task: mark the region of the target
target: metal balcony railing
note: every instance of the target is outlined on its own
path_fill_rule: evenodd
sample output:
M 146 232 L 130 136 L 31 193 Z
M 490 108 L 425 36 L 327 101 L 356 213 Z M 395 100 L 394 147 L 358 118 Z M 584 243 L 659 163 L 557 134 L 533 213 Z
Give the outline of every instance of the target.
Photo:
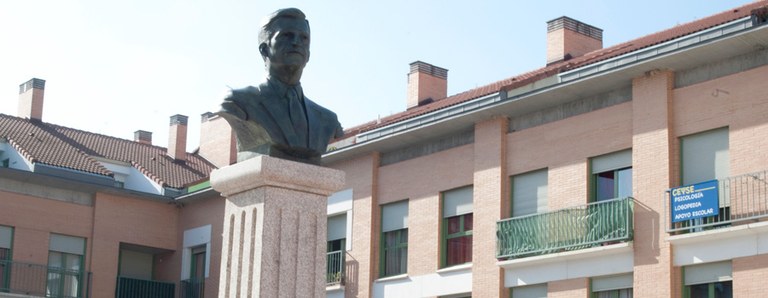
M 180 291 L 181 289 L 180 298 L 204 298 L 205 280 L 203 279 L 192 278 L 190 279 L 180 281 Z
M 696 232 L 709 229 L 729 226 L 733 224 L 754 222 L 764 218 L 768 218 L 768 171 L 763 171 L 718 180 L 718 215 L 672 223 L 670 206 L 672 194 L 668 191 L 665 196 L 665 216 L 667 224 L 667 231 L 671 233 L 682 232 Z
M 633 235 L 633 198 L 627 197 L 583 205 L 550 212 L 528 215 L 497 221 L 497 258 L 501 259 L 516 258 L 554 253 L 565 251 L 582 249 L 608 243 L 630 241 Z
M 328 286 L 340 284 L 343 284 L 344 274 L 344 269 L 345 263 L 344 252 L 342 249 L 341 251 L 327 252 L 327 266 L 326 285 Z
M 148 297 L 157 298 L 174 298 L 175 284 L 173 283 L 124 277 L 119 276 L 117 279 L 116 293 L 115 298 L 144 298 Z
M 4 260 L 0 260 L 0 293 L 10 293 L 31 296 L 66 298 L 86 298 L 90 297 L 90 283 L 91 273 L 77 270 L 70 270 L 57 267 L 50 267 L 46 265 L 19 262 Z

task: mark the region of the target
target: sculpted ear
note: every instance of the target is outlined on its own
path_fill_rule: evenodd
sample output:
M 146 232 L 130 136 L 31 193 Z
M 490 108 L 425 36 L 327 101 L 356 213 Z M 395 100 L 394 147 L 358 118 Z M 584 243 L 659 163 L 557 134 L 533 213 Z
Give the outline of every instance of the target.
M 262 57 L 267 57 L 269 52 L 269 46 L 266 44 L 268 43 L 261 43 L 259 46 L 259 51 Z

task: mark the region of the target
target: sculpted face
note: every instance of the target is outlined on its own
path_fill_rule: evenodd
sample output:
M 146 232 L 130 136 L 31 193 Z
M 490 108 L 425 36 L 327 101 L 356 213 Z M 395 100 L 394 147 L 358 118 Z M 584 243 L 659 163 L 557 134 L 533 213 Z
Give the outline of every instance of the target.
M 301 20 L 286 18 L 280 18 L 275 21 L 274 26 L 277 29 L 269 41 L 269 44 L 262 44 L 260 49 L 265 57 L 271 65 L 276 66 L 286 65 L 287 66 L 297 66 L 303 68 L 309 60 L 310 33 L 308 25 L 305 21 Z

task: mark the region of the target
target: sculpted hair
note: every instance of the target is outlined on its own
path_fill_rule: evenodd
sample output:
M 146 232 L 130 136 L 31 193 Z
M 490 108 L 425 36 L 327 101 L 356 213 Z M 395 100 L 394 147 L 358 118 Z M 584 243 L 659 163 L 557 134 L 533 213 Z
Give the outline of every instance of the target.
M 302 20 L 307 23 L 307 28 L 309 28 L 309 23 L 304 13 L 300 10 L 296 8 L 287 8 L 278 10 L 267 16 L 262 20 L 261 25 L 261 29 L 259 33 L 259 44 L 268 43 L 277 29 L 274 26 L 275 21 L 281 18 L 287 18 L 291 19 Z

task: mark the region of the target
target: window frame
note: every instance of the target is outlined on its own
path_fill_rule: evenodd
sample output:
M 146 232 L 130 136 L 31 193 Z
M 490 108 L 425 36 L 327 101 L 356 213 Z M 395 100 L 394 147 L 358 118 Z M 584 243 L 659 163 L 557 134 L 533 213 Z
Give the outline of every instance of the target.
M 619 195 L 619 186 L 620 184 L 619 173 L 627 170 L 631 170 L 630 179 L 630 184 L 632 181 L 632 177 L 634 174 L 632 166 L 626 167 L 594 173 L 590 176 L 592 180 L 592 194 L 590 197 L 591 202 L 596 202 L 622 198 L 627 196 L 615 196 L 612 198 L 598 200 L 599 196 L 598 197 L 600 188 L 598 184 L 599 182 L 598 175 L 609 172 L 612 172 L 614 176 L 613 181 L 613 190 L 614 194 Z
M 448 264 L 448 240 L 467 236 L 472 237 L 473 233 L 473 229 L 467 230 L 465 225 L 467 216 L 473 216 L 473 212 L 449 217 L 445 217 L 442 219 L 441 240 L 441 268 L 445 268 L 459 265 L 472 263 L 472 258 L 471 253 L 467 262 L 456 264 Z M 459 232 L 448 234 L 449 220 L 458 217 L 459 219 Z M 470 246 L 473 246 L 473 237 L 470 241 Z M 474 228 L 474 218 L 472 218 L 472 228 Z
M 400 229 L 385 232 L 381 232 L 380 267 L 379 278 L 389 277 L 398 275 L 407 274 L 408 258 L 407 259 L 408 253 L 407 254 L 408 244 L 408 227 Z M 405 260 L 400 272 L 396 273 L 387 274 L 386 257 L 387 251 L 394 250 L 399 249 L 405 249 Z M 386 238 L 387 240 L 386 233 L 396 233 L 397 235 L 394 239 L 403 239 L 402 233 L 406 233 L 405 238 L 405 242 L 399 242 L 392 246 L 387 247 Z
M 0 248 L 0 251 L 5 251 L 5 253 L 0 255 L 0 257 L 4 256 L 4 258 L 0 258 L 0 262 L 4 266 L 0 267 L 0 271 L 2 279 L 0 279 L 0 292 L 8 292 L 6 290 L 10 290 L 10 283 L 13 255 L 13 249 L 14 231 L 15 233 L 14 227 L 0 225 L 0 227 L 4 227 L 10 230 L 9 236 L 10 235 L 8 248 Z
M 66 261 L 68 256 L 73 256 L 79 258 L 77 274 L 73 276 L 77 283 L 77 290 L 74 297 L 83 297 L 83 289 L 85 277 L 85 256 L 87 245 L 87 239 L 83 237 L 51 233 L 49 236 L 49 241 L 48 258 L 46 280 L 46 293 L 50 289 L 51 279 L 51 269 L 54 268 L 51 264 L 51 257 L 54 253 L 61 254 L 61 260 L 64 266 L 66 266 Z M 54 250 L 50 247 L 54 238 L 54 237 L 78 238 L 78 240 L 82 240 L 82 251 L 77 254 L 73 252 Z M 64 278 L 60 278 L 54 285 L 59 292 L 59 296 L 64 294 L 66 280 Z M 68 269 L 65 267 L 57 267 L 64 271 L 75 271 L 72 269 Z
M 408 223 L 409 203 L 408 199 L 405 199 L 385 204 L 379 205 L 379 278 L 408 274 Z M 399 261 L 403 263 L 400 272 L 387 274 L 387 267 L 386 258 L 387 252 L 396 249 L 404 249 L 405 255 L 405 260 Z M 402 215 L 402 226 L 396 224 L 393 229 L 385 231 L 385 221 L 389 221 L 387 215 L 383 213 L 388 210 L 394 214 L 399 220 Z M 389 233 L 397 233 L 395 239 L 399 239 L 400 242 L 388 247 L 386 239 Z M 402 203 L 405 207 L 397 205 Z M 403 233 L 405 233 L 405 238 L 403 238 Z M 393 218 L 395 216 L 389 215 Z

